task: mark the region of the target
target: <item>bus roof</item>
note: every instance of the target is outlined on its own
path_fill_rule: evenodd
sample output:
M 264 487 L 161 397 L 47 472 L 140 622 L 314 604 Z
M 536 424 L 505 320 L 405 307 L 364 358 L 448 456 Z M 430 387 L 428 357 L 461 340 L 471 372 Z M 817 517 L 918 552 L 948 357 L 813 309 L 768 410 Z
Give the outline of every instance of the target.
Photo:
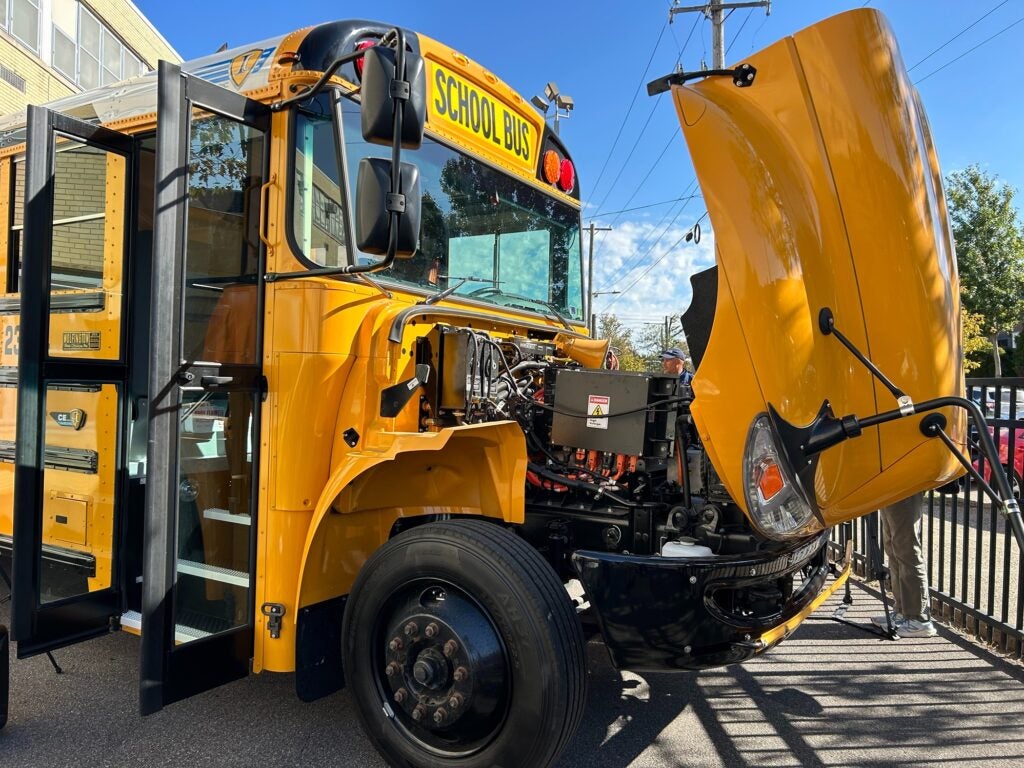
M 156 110 L 157 86 L 156 72 L 152 71 L 143 75 L 103 87 L 70 95 L 42 105 L 52 110 L 86 122 L 109 124 L 136 118 Z M 268 84 L 270 66 L 264 65 L 286 36 L 279 36 L 256 43 L 216 53 L 183 63 L 182 70 L 234 91 L 253 91 Z M 24 130 L 27 121 L 26 110 L 0 118 L 0 148 L 22 143 L 25 139 Z M 259 50 L 245 78 L 238 82 L 231 75 L 231 65 L 234 60 Z
M 433 89 L 429 102 L 427 128 L 434 136 L 478 153 L 499 167 L 518 174 L 578 206 L 579 187 L 572 167 L 572 184 L 540 183 L 540 156 L 552 148 L 560 158 L 568 158 L 568 152 L 533 106 L 491 72 L 454 49 L 428 37 L 406 29 L 406 46 L 428 62 L 428 90 Z M 336 59 L 357 49 L 362 42 L 380 39 L 394 26 L 365 20 L 344 20 L 319 24 L 254 43 L 211 54 L 182 64 L 183 71 L 227 89 L 261 100 L 280 94 L 280 81 L 294 75 L 324 72 Z M 157 77 L 154 71 L 136 78 L 62 98 L 42 105 L 72 118 L 121 130 L 157 111 Z M 0 151 L 12 152 L 26 140 L 26 111 L 0 118 Z M 352 61 L 339 68 L 337 76 L 355 90 L 360 79 Z

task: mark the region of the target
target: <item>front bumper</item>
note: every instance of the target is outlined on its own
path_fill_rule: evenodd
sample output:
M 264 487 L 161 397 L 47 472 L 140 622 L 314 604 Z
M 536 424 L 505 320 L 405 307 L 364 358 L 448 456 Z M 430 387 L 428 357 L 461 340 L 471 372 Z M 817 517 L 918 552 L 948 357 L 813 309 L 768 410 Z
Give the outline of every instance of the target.
M 830 568 L 827 555 L 828 531 L 798 541 L 785 550 L 762 554 L 685 559 L 653 556 L 637 556 L 581 550 L 573 554 L 573 562 L 616 668 L 638 670 L 699 669 L 744 661 L 782 641 L 849 577 L 849 562 L 826 589 Z M 779 580 L 808 566 L 808 573 L 779 608 L 737 616 L 722 606 L 729 590 L 772 588 Z

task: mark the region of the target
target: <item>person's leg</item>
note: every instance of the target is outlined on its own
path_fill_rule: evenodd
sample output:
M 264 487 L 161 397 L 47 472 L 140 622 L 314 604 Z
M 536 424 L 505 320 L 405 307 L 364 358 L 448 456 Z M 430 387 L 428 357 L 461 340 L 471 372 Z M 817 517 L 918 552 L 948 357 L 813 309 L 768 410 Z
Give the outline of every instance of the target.
M 894 583 L 894 589 L 898 590 L 901 613 L 908 618 L 923 622 L 929 620 L 928 609 L 928 588 L 920 538 L 923 494 L 917 494 L 892 506 L 891 514 L 898 517 L 894 522 L 892 557 L 898 561 L 899 581 Z
M 898 561 L 900 579 L 896 586 L 905 619 L 898 627 L 899 634 L 904 637 L 927 637 L 935 635 L 937 631 L 930 619 L 928 585 L 921 543 L 921 527 L 923 494 L 918 494 L 892 507 L 891 513 L 893 519 L 893 546 L 891 556 Z
M 901 586 L 900 562 L 894 553 L 894 539 L 903 523 L 899 515 L 899 505 L 894 505 L 880 509 L 880 517 L 882 525 L 882 543 L 888 562 L 890 588 L 893 598 L 893 608 L 896 613 L 903 615 L 903 608 Z

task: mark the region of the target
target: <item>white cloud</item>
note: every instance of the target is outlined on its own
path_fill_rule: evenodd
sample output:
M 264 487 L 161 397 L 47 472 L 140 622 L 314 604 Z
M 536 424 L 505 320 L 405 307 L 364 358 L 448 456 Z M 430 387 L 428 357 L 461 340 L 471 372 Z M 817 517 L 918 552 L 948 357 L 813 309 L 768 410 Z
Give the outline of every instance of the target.
M 665 224 L 647 219 L 618 222 L 611 232 L 606 232 L 602 243 L 596 238 L 594 266 L 594 285 L 597 292 L 618 290 L 626 292 L 618 295 L 604 295 L 596 297 L 594 304 L 596 314 L 614 313 L 626 326 L 639 329 L 646 323 L 657 323 L 666 315 L 678 317 L 689 304 L 691 296 L 690 275 L 714 265 L 714 235 L 706 218 L 702 223 L 701 243 L 686 242 L 684 237 L 698 216 L 691 216 L 686 221 L 678 220 L 666 230 Z

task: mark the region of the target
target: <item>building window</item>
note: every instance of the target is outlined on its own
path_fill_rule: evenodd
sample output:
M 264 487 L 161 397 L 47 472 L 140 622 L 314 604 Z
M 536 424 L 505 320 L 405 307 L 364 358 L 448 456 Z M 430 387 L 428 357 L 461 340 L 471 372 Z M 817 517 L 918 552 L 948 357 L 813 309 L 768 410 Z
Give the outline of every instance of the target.
M 40 19 L 39 0 L 0 0 L 0 25 L 12 34 L 29 49 L 34 52 L 38 52 L 39 46 L 39 25 Z
M 76 0 L 53 0 L 53 67 L 86 90 L 134 77 L 146 71 L 142 62 L 103 24 Z

